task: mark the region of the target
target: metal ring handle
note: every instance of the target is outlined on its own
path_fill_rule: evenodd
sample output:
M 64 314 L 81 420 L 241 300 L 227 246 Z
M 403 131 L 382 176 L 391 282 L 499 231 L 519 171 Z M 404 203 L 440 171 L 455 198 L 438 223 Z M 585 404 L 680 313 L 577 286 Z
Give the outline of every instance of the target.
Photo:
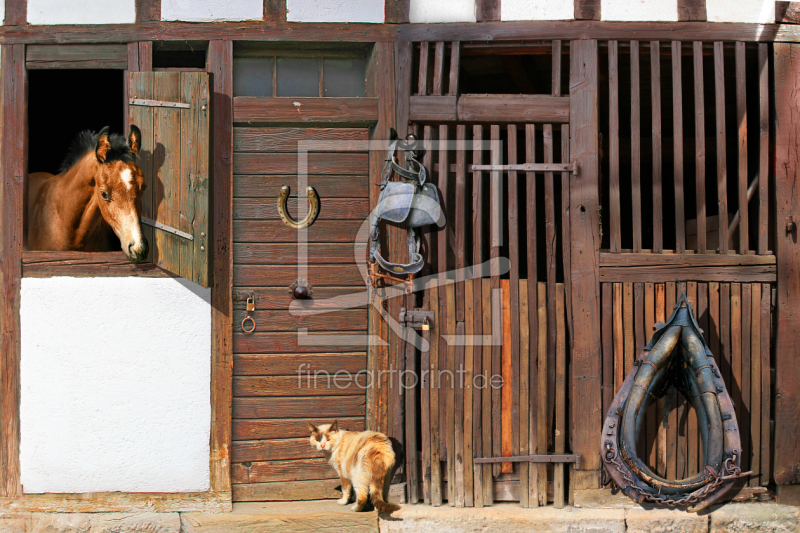
M 248 334 L 253 332 L 256 328 L 256 324 L 253 318 L 249 315 L 247 315 L 243 320 L 241 324 L 241 327 L 244 332 Z M 252 326 L 249 330 L 245 325 L 249 319 L 252 324 Z
M 309 202 L 309 209 L 305 218 L 298 222 L 294 220 L 288 212 L 286 205 L 290 190 L 289 186 L 283 186 L 279 194 L 277 205 L 278 212 L 284 224 L 295 229 L 300 229 L 308 227 L 313 224 L 319 212 L 319 198 L 315 190 L 311 187 L 307 187 L 307 194 Z

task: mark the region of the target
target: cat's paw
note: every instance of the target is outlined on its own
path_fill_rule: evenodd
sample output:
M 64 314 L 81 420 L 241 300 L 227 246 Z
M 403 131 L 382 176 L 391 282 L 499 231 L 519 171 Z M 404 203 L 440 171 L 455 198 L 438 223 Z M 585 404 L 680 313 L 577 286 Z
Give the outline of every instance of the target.
M 356 503 L 351 506 L 351 510 L 357 512 L 361 511 L 363 507 L 363 505 L 361 506 L 357 503 Z
M 347 505 L 349 498 L 344 496 L 336 501 L 340 505 Z

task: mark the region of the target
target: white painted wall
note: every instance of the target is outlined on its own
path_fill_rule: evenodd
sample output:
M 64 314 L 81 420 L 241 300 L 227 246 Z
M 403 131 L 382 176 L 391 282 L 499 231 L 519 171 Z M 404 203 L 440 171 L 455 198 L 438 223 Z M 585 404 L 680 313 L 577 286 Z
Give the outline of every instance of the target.
M 114 0 L 110 2 L 106 0 L 28 0 L 27 19 L 30 24 L 41 25 L 76 24 L 117 24 L 134 23 L 136 18 L 135 7 L 135 0 Z
M 601 19 L 611 21 L 678 21 L 677 0 L 601 0 Z
M 707 18 L 709 22 L 739 22 L 762 23 L 775 23 L 775 0 L 706 0 Z
M 161 19 L 167 21 L 178 21 L 201 22 L 259 20 L 263 20 L 263 0 L 161 0 Z
M 570 20 L 574 18 L 574 0 L 502 0 L 501 5 L 501 21 L 524 20 Z
M 410 10 L 409 14 L 410 22 L 415 23 L 471 22 L 476 22 L 475 0 L 410 0 Z
M 287 10 L 287 21 L 292 22 L 351 22 L 384 23 L 384 0 L 286 0 Z
M 55 277 L 21 279 L 21 479 L 25 493 L 57 492 L 72 493 L 103 491 L 160 492 L 204 491 L 209 489 L 210 386 L 211 320 L 210 291 L 183 279 L 130 277 L 88 278 Z

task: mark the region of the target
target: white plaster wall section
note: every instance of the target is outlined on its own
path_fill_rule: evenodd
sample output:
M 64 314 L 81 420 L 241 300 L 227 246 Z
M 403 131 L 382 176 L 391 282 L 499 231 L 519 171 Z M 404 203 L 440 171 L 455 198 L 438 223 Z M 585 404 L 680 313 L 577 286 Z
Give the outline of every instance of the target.
M 292 22 L 342 22 L 384 23 L 384 8 L 385 0 L 286 0 L 287 21 Z
M 502 21 L 525 20 L 570 20 L 574 18 L 574 0 L 539 0 L 535 1 L 527 0 L 502 0 L 500 5 L 501 11 L 500 17 Z
M 476 4 L 475 0 L 410 0 L 409 20 L 413 23 L 435 23 L 458 22 L 476 22 Z
M 678 21 L 677 0 L 601 0 L 601 20 L 614 21 Z
M 211 320 L 210 291 L 183 279 L 121 277 L 99 278 L 23 278 L 21 289 L 21 440 L 20 449 L 21 479 L 25 493 L 59 492 L 74 493 L 105 491 L 157 492 L 207 491 L 209 487 L 210 387 Z
M 82 24 L 123 24 L 134 23 L 136 18 L 135 0 L 115 0 L 111 3 L 106 0 L 27 0 L 27 19 L 30 24 L 39 25 Z
M 161 19 L 167 21 L 206 22 L 223 21 L 263 20 L 263 0 L 161 0 Z
M 706 0 L 707 20 L 710 22 L 732 22 L 755 23 L 775 23 L 775 0 Z

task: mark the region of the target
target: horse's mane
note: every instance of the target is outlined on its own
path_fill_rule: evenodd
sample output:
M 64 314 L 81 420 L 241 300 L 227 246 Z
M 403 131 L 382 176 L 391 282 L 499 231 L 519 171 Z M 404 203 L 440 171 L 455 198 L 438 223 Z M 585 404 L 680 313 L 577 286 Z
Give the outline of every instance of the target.
M 99 136 L 99 133 L 88 130 L 84 130 L 78 134 L 69 149 L 67 155 L 61 165 L 59 172 L 64 173 L 81 160 L 85 154 L 96 149 Z M 117 134 L 110 134 L 108 138 L 111 146 L 106 155 L 106 164 L 114 161 L 135 162 L 136 156 L 130 149 L 124 136 Z

